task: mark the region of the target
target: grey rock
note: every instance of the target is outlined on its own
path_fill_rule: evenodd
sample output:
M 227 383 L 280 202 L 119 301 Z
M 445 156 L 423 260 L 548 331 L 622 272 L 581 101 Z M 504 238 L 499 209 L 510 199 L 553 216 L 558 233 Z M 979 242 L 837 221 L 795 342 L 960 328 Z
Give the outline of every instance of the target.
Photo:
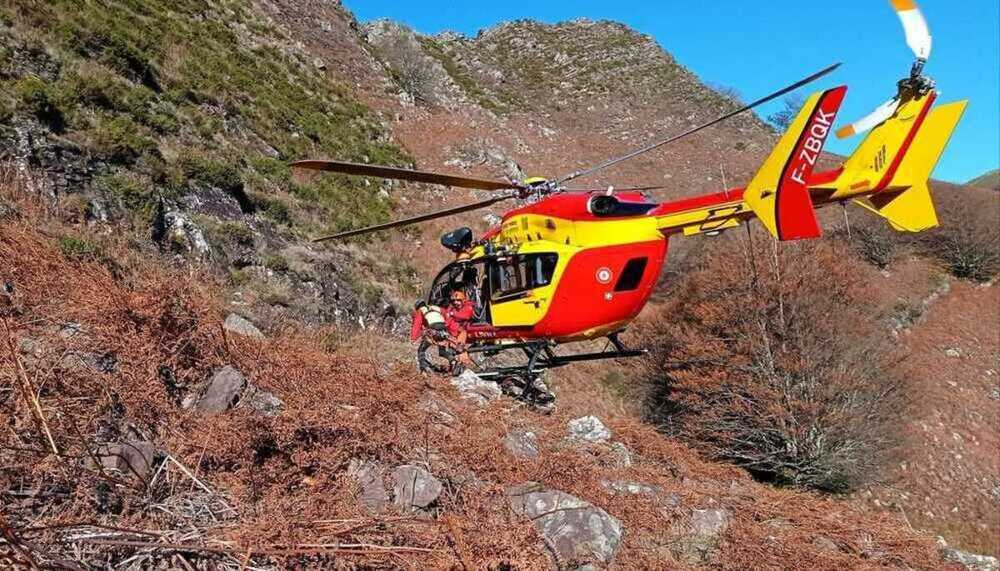
M 957 549 L 948 546 L 946 541 L 942 537 L 938 537 L 939 554 L 945 562 L 960 564 L 966 569 L 970 571 L 1000 571 L 1000 560 L 993 556 L 975 554 Z
M 232 312 L 225 319 L 223 326 L 226 331 L 239 335 L 260 339 L 265 338 L 264 334 L 252 323 L 245 318 Z
M 571 568 L 589 563 L 601 563 L 606 564 L 611 562 L 621 541 L 623 530 L 620 522 L 603 510 L 579 498 L 558 490 L 548 490 L 534 482 L 508 487 L 506 491 L 512 509 L 518 514 L 530 519 L 553 555 L 558 566 Z
M 537 445 L 537 435 L 532 431 L 524 429 L 515 429 L 508 433 L 503 440 L 503 446 L 510 454 L 518 458 L 527 459 L 537 459 L 539 456 L 539 451 Z
M 820 535 L 814 538 L 811 543 L 817 549 L 823 552 L 834 553 L 840 552 L 840 548 L 837 543 L 828 537 Z
M 58 334 L 59 337 L 65 339 L 71 339 L 86 334 L 86 331 L 81 324 L 74 322 L 70 322 L 65 324 L 59 329 Z
M 352 460 L 347 473 L 356 480 L 360 488 L 360 503 L 363 509 L 369 513 L 380 514 L 385 512 L 389 502 L 389 498 L 383 482 L 381 469 L 373 462 L 357 460 Z
M 601 485 L 613 496 L 630 496 L 637 497 L 641 496 L 643 500 L 656 507 L 658 512 L 665 518 L 672 518 L 674 511 L 682 505 L 682 501 L 679 495 L 675 493 L 666 493 L 662 488 L 640 482 L 627 480 L 602 480 Z
M 490 402 L 499 398 L 502 394 L 500 387 L 494 382 L 484 380 L 470 370 L 465 370 L 461 375 L 452 378 L 451 382 L 459 391 L 463 397 L 474 401 L 481 406 L 484 406 Z
M 442 483 L 425 469 L 414 465 L 403 465 L 396 468 L 392 474 L 394 485 L 394 503 L 404 511 L 411 512 L 425 511 L 431 508 L 438 498 L 443 488 Z
M 600 483 L 613 495 L 642 495 L 655 496 L 661 493 L 662 489 L 657 486 L 653 486 L 639 482 L 624 480 L 619 480 L 615 481 L 609 480 L 604 480 Z
M 442 403 L 436 399 L 431 397 L 423 400 L 420 404 L 420 408 L 431 416 L 433 422 L 438 424 L 449 425 L 453 423 L 456 419 L 455 415 Z
M 673 543 L 672 551 L 679 560 L 690 565 L 701 565 L 709 562 L 711 556 L 729 525 L 730 515 L 727 511 L 716 508 L 710 509 L 695 509 L 688 520 L 673 529 L 678 539 Z
M 157 452 L 155 447 L 150 442 L 141 440 L 130 440 L 119 443 L 111 444 L 100 447 L 96 454 L 104 470 L 116 470 L 130 476 L 134 476 L 144 480 L 150 475 Z
M 945 351 L 945 355 L 951 358 L 957 358 L 961 357 L 961 351 L 955 348 L 950 348 Z
M 571 420 L 568 424 L 568 429 L 570 438 L 592 443 L 602 443 L 608 441 L 611 437 L 611 431 L 596 417 L 592 415 Z
M 273 393 L 251 385 L 247 390 L 241 401 L 241 403 L 267 416 L 273 417 L 278 415 L 284 407 L 284 402 Z
M 29 337 L 21 338 L 19 350 L 23 355 L 35 358 L 40 358 L 43 356 L 45 348 L 43 342 L 37 339 Z
M 212 414 L 224 412 L 236 404 L 247 384 L 247 380 L 241 372 L 228 366 L 216 371 L 203 394 L 195 405 L 196 410 L 203 413 Z
M 633 457 L 631 452 L 626 445 L 620 442 L 616 442 L 611 445 L 611 457 L 614 463 L 618 467 L 630 467 L 633 463 Z

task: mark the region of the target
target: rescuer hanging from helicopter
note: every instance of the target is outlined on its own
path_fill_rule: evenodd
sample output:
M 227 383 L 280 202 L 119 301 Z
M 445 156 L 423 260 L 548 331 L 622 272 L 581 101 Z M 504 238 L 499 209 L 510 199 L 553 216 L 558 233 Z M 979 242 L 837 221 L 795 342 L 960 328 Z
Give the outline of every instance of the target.
M 416 303 L 411 330 L 411 341 L 421 340 L 421 347 L 418 353 L 418 364 L 421 371 L 431 370 L 460 374 L 465 368 L 476 367 L 468 353 L 467 348 L 468 333 L 467 327 L 474 317 L 475 309 L 463 290 L 456 289 L 451 292 L 448 306 L 443 309 L 420 300 Z M 439 355 L 449 360 L 448 367 L 435 366 L 426 359 L 426 351 L 431 345 L 439 347 Z
M 465 292 L 459 288 L 451 292 L 449 306 L 445 311 L 445 321 L 449 336 L 449 340 L 453 345 L 458 363 L 465 368 L 474 368 L 475 364 L 470 357 L 467 350 L 468 331 L 467 326 L 473 320 L 475 313 L 475 308 L 468 298 Z

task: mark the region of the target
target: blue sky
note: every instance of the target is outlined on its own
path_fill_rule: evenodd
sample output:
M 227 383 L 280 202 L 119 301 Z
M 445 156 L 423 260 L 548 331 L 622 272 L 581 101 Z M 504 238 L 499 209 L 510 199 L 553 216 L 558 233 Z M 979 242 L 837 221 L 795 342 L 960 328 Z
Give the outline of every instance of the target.
M 508 0 L 497 2 L 458 0 L 427 0 L 404 2 L 397 0 L 345 0 L 345 4 L 363 21 L 386 17 L 403 22 L 426 34 L 450 30 L 473 36 L 481 29 L 506 20 L 529 18 L 551 23 L 582 17 L 620 21 L 652 37 L 706 82 L 733 86 L 749 101 L 834 62 L 845 63 L 834 75 L 814 85 L 818 88 L 844 83 L 851 87 L 839 118 L 844 122 L 861 117 L 895 94 L 895 81 L 907 74 L 913 57 L 905 43 L 902 29 L 887 0 L 853 0 L 819 3 L 785 0 L 754 2 L 731 0 L 708 2 L 638 0 L 618 2 L 603 0 Z M 1000 166 L 1000 3 L 995 0 L 923 0 L 920 4 L 934 36 L 934 46 L 926 72 L 938 82 L 942 102 L 968 98 L 971 105 L 933 176 L 960 183 Z M 828 142 L 828 150 L 847 154 L 860 139 Z M 765 117 L 774 111 L 774 106 L 759 111 Z

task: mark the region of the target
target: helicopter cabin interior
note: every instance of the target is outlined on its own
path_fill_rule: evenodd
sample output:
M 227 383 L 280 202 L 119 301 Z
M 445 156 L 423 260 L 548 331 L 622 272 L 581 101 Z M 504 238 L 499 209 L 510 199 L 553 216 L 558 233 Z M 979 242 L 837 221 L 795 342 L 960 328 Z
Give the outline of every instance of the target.
M 450 295 L 455 290 L 463 291 L 474 306 L 475 312 L 474 323 L 492 325 L 494 311 L 501 310 L 506 303 L 536 303 L 529 300 L 536 291 L 552 286 L 560 256 L 556 253 L 532 253 L 523 255 L 513 254 L 489 255 L 475 259 L 460 260 L 446 266 L 433 281 L 427 300 L 431 305 L 447 306 Z

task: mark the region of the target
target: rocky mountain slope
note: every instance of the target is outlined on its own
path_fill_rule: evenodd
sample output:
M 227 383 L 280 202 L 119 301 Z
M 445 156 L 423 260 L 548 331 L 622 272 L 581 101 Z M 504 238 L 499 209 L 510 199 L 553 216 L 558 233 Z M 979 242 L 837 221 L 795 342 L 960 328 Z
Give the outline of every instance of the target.
M 975 186 L 985 188 L 1000 189 L 1000 169 L 995 169 L 971 180 L 967 184 L 970 186 Z
M 628 417 L 577 416 L 564 409 L 546 417 L 504 398 L 495 385 L 474 379 L 419 378 L 409 363 L 407 347 L 388 341 L 289 326 L 267 337 L 243 319 L 224 316 L 217 291 L 180 270 L 165 270 L 122 241 L 106 241 L 101 252 L 69 251 L 57 237 L 65 228 L 34 193 L 6 186 L 0 238 L 0 270 L 6 280 L 2 300 L 3 386 L 0 403 L 9 422 L 0 452 L 2 495 L 0 560 L 56 568 L 147 568 L 162 564 L 195 568 L 366 567 L 569 569 L 588 564 L 624 569 L 785 567 L 842 568 L 945 568 L 933 539 L 908 528 L 895 515 L 865 514 L 844 501 L 759 484 L 739 469 L 706 462 L 684 446 L 657 435 L 651 427 Z
M 486 228 L 491 216 L 440 222 L 354 244 L 316 247 L 308 236 L 469 200 L 470 194 L 419 185 L 381 184 L 344 177 L 295 178 L 284 165 L 305 156 L 388 163 L 490 176 L 559 175 L 620 153 L 657 135 L 697 123 L 737 104 L 706 86 L 648 37 L 611 22 L 507 23 L 470 38 L 448 34 L 427 38 L 389 21 L 360 25 L 338 2 L 303 0 L 132 2 L 114 0 L 101 4 L 10 2 L 0 3 L 0 155 L 4 162 L 0 275 L 15 288 L 4 317 L 14 349 L 3 352 L 4 388 L 0 400 L 14 426 L 0 459 L 6 506 L 1 536 L 49 561 L 85 555 L 90 564 L 144 567 L 155 558 L 173 565 L 297 564 L 392 567 L 541 568 L 591 562 L 624 568 L 717 567 L 938 567 L 944 564 L 926 528 L 972 549 L 994 553 L 996 501 L 979 494 L 1000 482 L 998 467 L 974 452 L 950 478 L 957 496 L 916 502 L 925 474 L 938 477 L 952 447 L 931 447 L 916 431 L 911 456 L 930 468 L 908 471 L 854 503 L 760 485 L 735 468 L 706 462 L 685 446 L 656 435 L 636 407 L 640 370 L 583 367 L 553 380 L 560 392 L 560 412 L 545 419 L 497 396 L 490 386 L 414 377 L 407 347 L 390 336 L 405 320 L 398 313 L 447 257 L 436 245 L 439 233 L 460 223 Z M 747 115 L 580 184 L 664 184 L 660 199 L 711 191 L 746 180 L 775 139 L 769 126 Z M 886 316 L 901 299 L 924 299 L 923 282 L 966 259 L 941 256 L 885 292 Z M 990 380 L 971 386 L 967 439 L 989 445 Z M 943 218 L 989 220 L 993 194 L 970 211 L 963 188 L 938 186 Z M 17 391 L 21 366 L 37 393 L 52 440 Z M 900 259 L 929 250 L 892 237 L 886 272 L 898 276 Z M 685 255 L 703 242 L 672 243 L 669 279 L 681 279 Z M 913 342 L 933 343 L 940 326 L 912 323 Z M 965 416 L 933 410 L 934 437 Z M 884 234 L 873 233 L 858 250 L 885 255 Z M 995 254 L 995 226 L 980 234 L 971 227 Z M 843 225 L 840 212 L 826 211 L 828 231 Z M 945 360 L 945 369 L 963 384 L 968 375 Z M 922 376 L 919 391 L 932 390 L 937 377 Z M 958 324 L 973 310 L 955 301 Z M 777 86 L 791 79 L 767 68 Z M 934 517 L 913 516 L 930 502 Z

